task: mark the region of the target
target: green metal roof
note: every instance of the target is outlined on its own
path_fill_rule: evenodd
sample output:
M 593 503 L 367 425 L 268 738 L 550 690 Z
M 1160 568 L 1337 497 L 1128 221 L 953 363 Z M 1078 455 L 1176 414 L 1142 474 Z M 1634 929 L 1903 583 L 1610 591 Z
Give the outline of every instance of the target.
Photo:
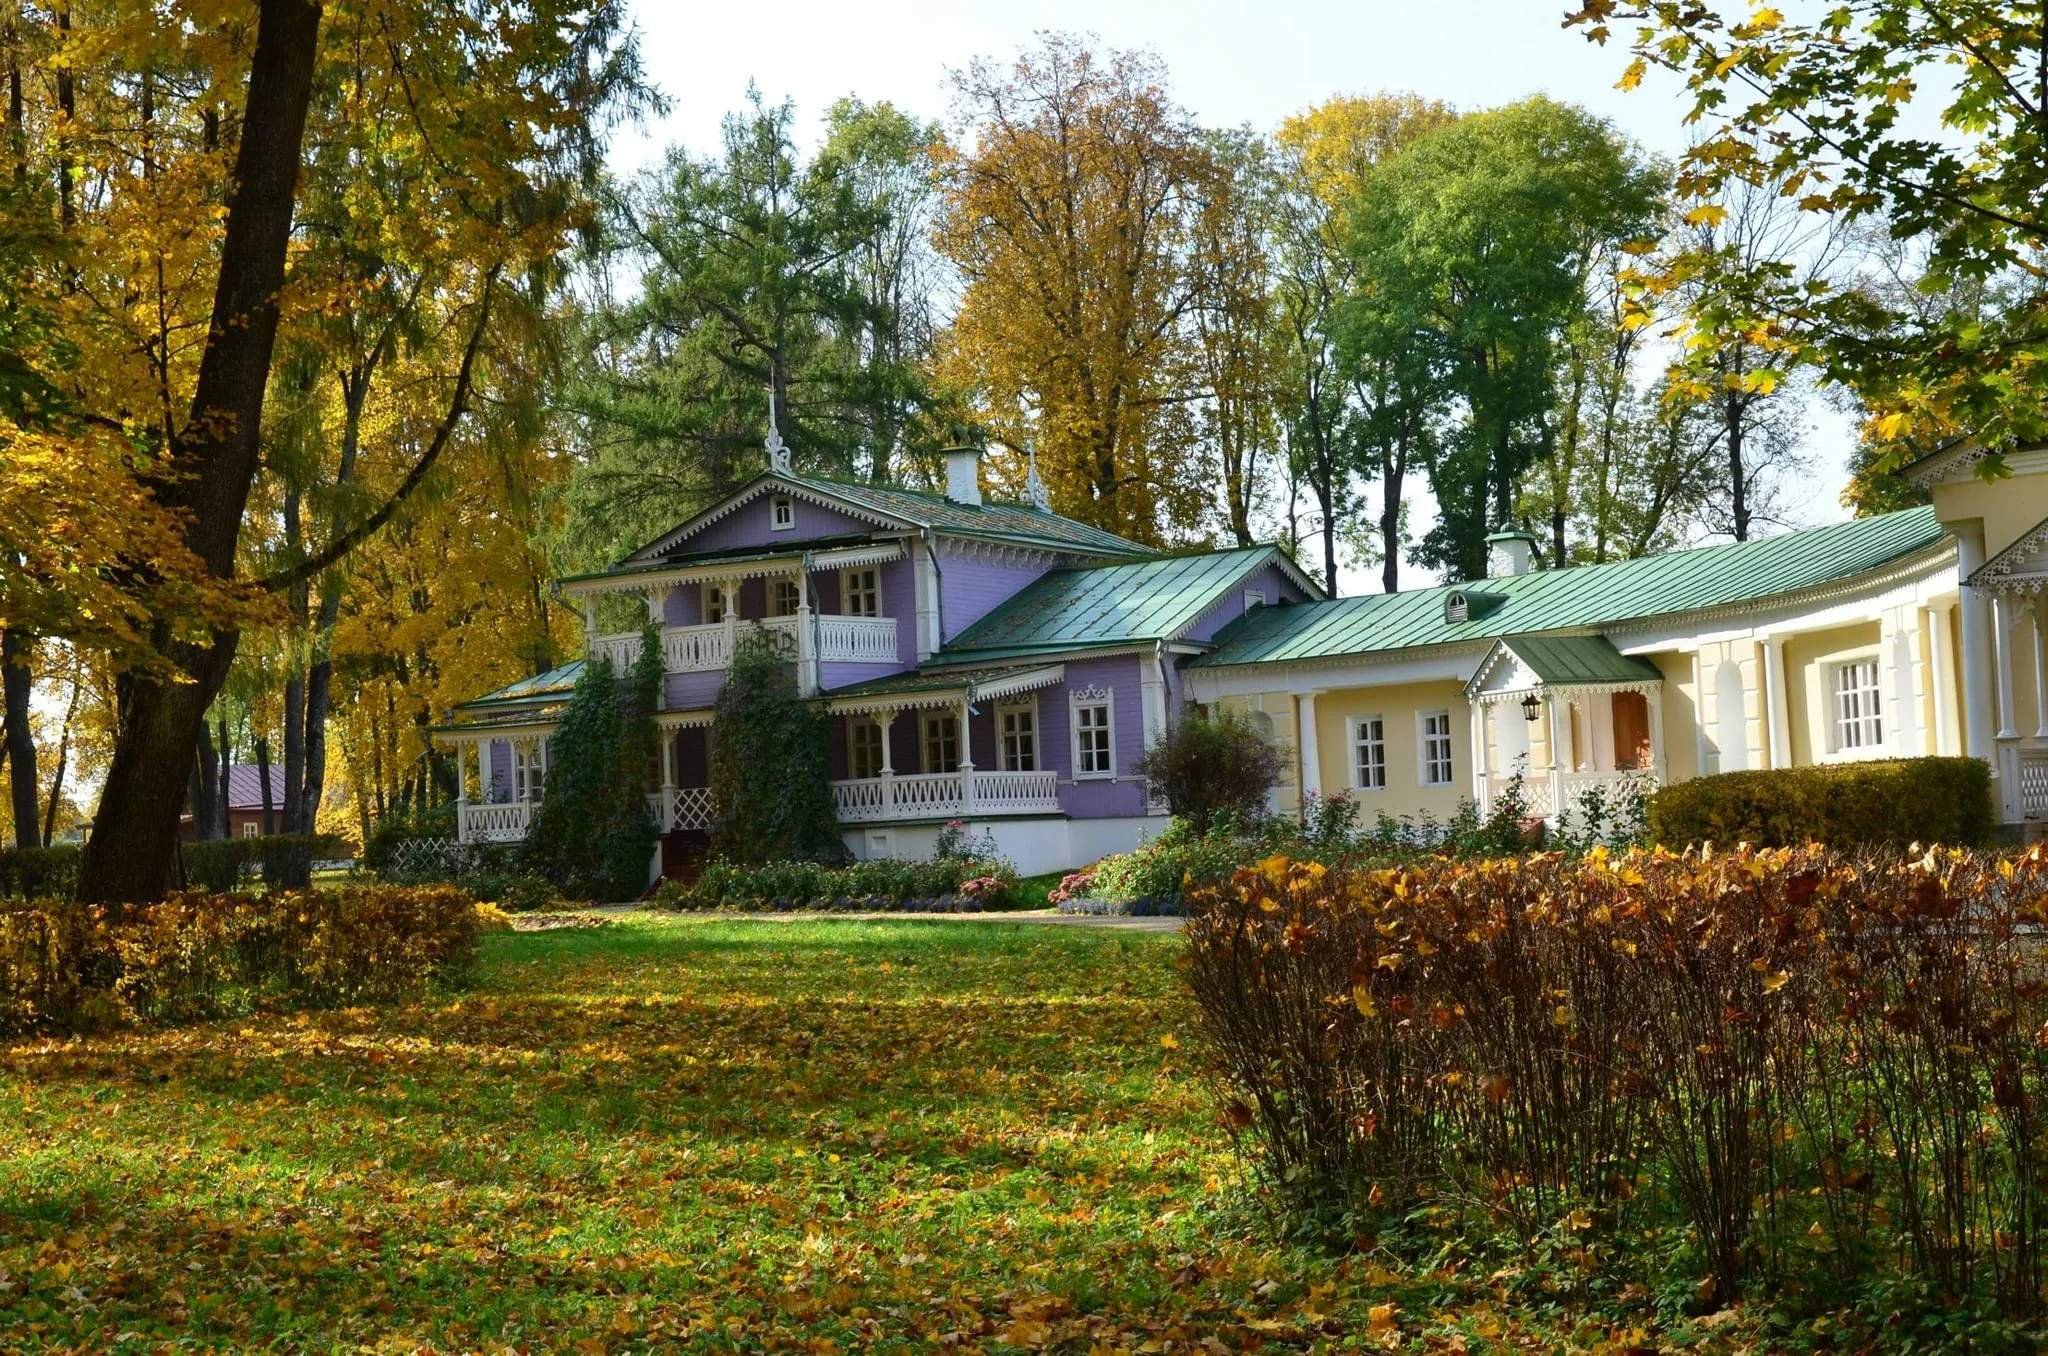
M 1604 636 L 1519 635 L 1498 642 L 1510 651 L 1546 685 L 1643 682 L 1661 679 L 1661 671 L 1645 657 L 1624 655 Z
M 538 675 L 523 679 L 457 705 L 456 710 L 472 710 L 481 706 L 518 702 L 532 702 L 560 696 L 573 690 L 585 669 L 585 660 L 577 659 Z
M 1605 564 L 1487 579 L 1469 586 L 1497 601 L 1460 624 L 1445 622 L 1444 595 L 1469 588 L 1462 584 L 1256 610 L 1218 635 L 1217 649 L 1189 662 L 1201 667 L 1296 661 L 1492 639 L 1541 631 L 1600 626 L 1765 599 L 1856 577 L 1937 545 L 1945 535 L 1931 508 L 1923 507 L 1748 542 L 1707 547 Z
M 980 505 L 961 504 L 936 493 L 815 477 L 792 477 L 799 482 L 867 509 L 938 530 L 1124 555 L 1141 554 L 1150 549 L 1097 527 L 1025 504 L 985 499 Z
M 1107 645 L 1141 643 L 1173 638 L 1198 621 L 1233 585 L 1284 556 L 1276 547 L 1269 546 L 1160 557 L 1133 562 L 1049 571 L 961 632 L 931 663 L 971 663 Z

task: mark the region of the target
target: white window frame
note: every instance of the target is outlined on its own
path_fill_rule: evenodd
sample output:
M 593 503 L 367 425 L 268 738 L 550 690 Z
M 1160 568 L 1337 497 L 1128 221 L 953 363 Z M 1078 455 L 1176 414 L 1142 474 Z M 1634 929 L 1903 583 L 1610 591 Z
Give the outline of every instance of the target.
M 771 531 L 790 531 L 795 527 L 794 500 L 792 496 L 784 495 L 770 497 Z
M 996 708 L 996 727 L 999 770 L 1008 772 L 1040 770 L 1039 745 L 1037 723 L 1037 703 L 1035 696 L 1030 699 L 999 704 Z M 1013 736 L 1028 744 L 1029 766 L 1021 766 L 1013 755 L 1012 742 Z M 1014 732 L 1011 728 L 1012 718 L 1022 716 L 1027 724 L 1020 730 Z
M 796 616 L 802 601 L 802 584 L 794 579 L 771 579 L 768 586 L 769 617 L 791 617 Z M 788 590 L 789 603 L 787 609 L 783 608 L 784 590 Z
M 1388 785 L 1388 764 L 1384 717 L 1375 714 L 1350 717 L 1347 722 L 1347 766 L 1350 785 L 1355 791 L 1384 791 Z M 1368 783 L 1360 755 L 1368 743 L 1377 748 L 1376 781 Z M 1372 732 L 1369 741 L 1365 732 L 1369 726 Z
M 869 779 L 879 777 L 886 762 L 884 751 L 886 737 L 879 722 L 870 717 L 857 717 L 847 722 L 847 764 L 849 777 L 855 779 Z M 873 731 L 871 764 L 865 761 L 863 745 L 866 734 Z
M 920 714 L 920 769 L 927 774 L 951 773 L 959 770 L 964 757 L 963 741 L 965 732 L 961 728 L 960 715 L 957 711 L 941 710 L 927 710 Z M 944 743 L 946 737 L 943 726 L 951 728 L 954 753 L 950 767 L 945 766 Z
M 513 789 L 515 802 L 538 804 L 544 796 L 546 768 L 541 750 L 536 746 L 530 751 L 518 745 L 513 746 Z
M 1825 671 L 1829 717 L 1828 721 L 1830 751 L 1849 758 L 1874 756 L 1885 751 L 1883 674 L 1879 654 L 1872 652 L 1828 662 Z M 1858 681 L 1853 689 L 1845 687 L 1845 680 L 1854 675 Z
M 1251 588 L 1244 591 L 1243 602 L 1244 611 L 1248 613 L 1253 609 L 1269 605 L 1269 601 L 1263 588 Z
M 1447 709 L 1418 712 L 1416 717 L 1419 785 L 1425 788 L 1438 789 L 1454 786 L 1456 777 L 1455 760 L 1455 742 L 1452 731 L 1451 712 Z M 1442 724 L 1441 734 L 1432 734 L 1428 726 L 1432 720 L 1440 720 Z M 1444 775 L 1439 779 L 1431 777 L 1439 763 Z M 1441 758 L 1437 758 L 1433 744 L 1440 744 Z
M 722 623 L 728 614 L 733 613 L 731 592 L 724 583 L 707 582 L 702 585 L 700 601 L 700 617 L 708 624 Z
M 241 836 L 245 839 L 259 837 L 261 833 L 261 825 L 259 820 L 248 820 L 243 823 Z
M 869 566 L 843 569 L 840 573 L 841 615 L 849 616 L 884 617 L 879 568 Z M 869 599 L 867 606 L 872 610 L 856 610 L 856 601 L 864 598 Z M 865 587 L 859 587 L 859 581 L 872 581 Z
M 1096 687 L 1069 693 L 1070 737 L 1073 777 L 1074 781 L 1093 780 L 1114 780 L 1117 775 L 1116 732 L 1116 715 L 1113 689 Z M 1102 709 L 1104 716 L 1101 726 L 1089 725 L 1088 732 L 1092 734 L 1098 729 L 1106 731 L 1106 768 L 1089 770 L 1083 755 L 1082 737 L 1083 729 L 1082 712 Z

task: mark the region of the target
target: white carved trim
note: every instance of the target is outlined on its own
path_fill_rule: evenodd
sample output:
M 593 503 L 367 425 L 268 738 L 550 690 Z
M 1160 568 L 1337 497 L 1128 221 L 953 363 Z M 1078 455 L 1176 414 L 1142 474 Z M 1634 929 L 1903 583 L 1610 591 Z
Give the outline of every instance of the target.
M 767 493 L 780 492 L 884 528 L 911 529 L 919 526 L 908 520 L 867 508 L 793 476 L 768 474 L 760 477 L 731 495 L 627 556 L 623 563 L 640 563 L 657 559 L 671 547 Z
M 1069 706 L 1070 778 L 1075 781 L 1115 781 L 1118 775 L 1117 718 L 1113 689 L 1105 685 L 1095 684 L 1082 688 L 1069 690 Z M 1107 711 L 1108 746 L 1109 768 L 1104 771 L 1082 772 L 1079 708 L 1102 705 Z

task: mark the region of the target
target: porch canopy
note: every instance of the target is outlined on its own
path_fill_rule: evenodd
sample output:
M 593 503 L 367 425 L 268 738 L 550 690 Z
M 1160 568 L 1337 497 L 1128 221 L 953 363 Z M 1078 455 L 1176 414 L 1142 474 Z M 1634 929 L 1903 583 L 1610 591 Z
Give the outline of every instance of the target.
M 1465 688 L 1473 709 L 1473 755 L 1482 804 L 1487 804 L 1512 775 L 1521 772 L 1531 812 L 1553 816 L 1589 785 L 1634 776 L 1662 777 L 1661 671 L 1645 657 L 1622 654 L 1604 634 L 1514 635 L 1495 642 Z M 1534 767 L 1533 726 L 1543 734 L 1543 762 Z

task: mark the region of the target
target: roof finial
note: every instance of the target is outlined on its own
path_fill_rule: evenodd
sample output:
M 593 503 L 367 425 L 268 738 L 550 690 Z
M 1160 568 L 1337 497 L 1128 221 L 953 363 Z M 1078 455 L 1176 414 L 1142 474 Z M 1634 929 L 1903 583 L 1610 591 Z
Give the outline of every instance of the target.
M 769 393 L 768 416 L 768 433 L 764 443 L 768 457 L 770 474 L 786 476 L 793 475 L 791 453 L 788 445 L 781 436 L 777 425 L 776 412 L 776 392 L 771 382 Z
M 1026 442 L 1027 462 L 1027 475 L 1025 485 L 1026 500 L 1034 507 L 1042 511 L 1050 511 L 1049 493 L 1045 484 L 1039 474 L 1036 463 L 1035 442 L 1027 438 Z

